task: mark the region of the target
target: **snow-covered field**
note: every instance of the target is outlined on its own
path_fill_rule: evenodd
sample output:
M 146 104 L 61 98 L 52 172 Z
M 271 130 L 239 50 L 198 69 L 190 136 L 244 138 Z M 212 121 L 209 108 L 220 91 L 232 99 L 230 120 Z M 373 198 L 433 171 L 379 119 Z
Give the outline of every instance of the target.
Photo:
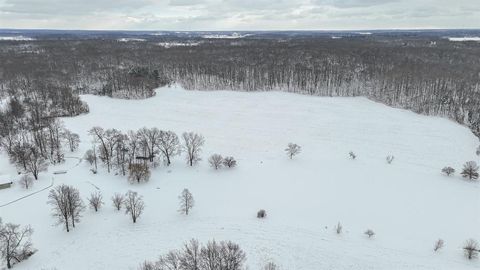
M 459 42 L 466 41 L 475 41 L 480 42 L 480 37 L 448 37 L 449 41 Z
M 117 41 L 122 42 L 128 42 L 132 41 L 137 42 L 142 42 L 146 41 L 146 39 L 136 38 L 119 38 L 121 39 L 117 39 Z
M 206 39 L 234 39 L 243 38 L 253 35 L 251 34 L 242 34 L 234 32 L 235 33 L 229 34 L 213 34 L 203 35 L 202 37 Z
M 159 42 L 158 45 L 165 48 L 180 47 L 186 47 L 197 46 L 201 43 L 199 42 Z
M 0 36 L 0 41 L 30 41 L 35 40 L 34 38 L 22 36 L 20 35 L 18 36 Z
M 107 202 L 99 213 L 87 209 L 80 224 L 69 233 L 55 223 L 47 203 L 48 189 L 0 208 L 0 215 L 4 221 L 31 225 L 35 230 L 32 241 L 39 251 L 27 261 L 15 266 L 16 269 L 135 269 L 145 259 L 152 260 L 192 238 L 202 240 L 231 240 L 240 244 L 247 254 L 247 264 L 251 270 L 260 269 L 268 261 L 273 261 L 283 269 L 313 270 L 318 269 L 479 269 L 480 261 L 468 261 L 463 257 L 462 244 L 469 238 L 480 239 L 480 183 L 462 180 L 459 176 L 447 177 L 440 174 L 440 169 L 448 164 L 458 170 L 465 161 L 478 160 L 474 152 L 479 141 L 464 127 L 442 118 L 421 116 L 408 111 L 391 108 L 362 98 L 332 98 L 304 96 L 278 92 L 262 92 L 250 93 L 219 91 L 206 92 L 188 91 L 175 87 L 158 89 L 156 97 L 145 100 L 120 100 L 89 95 L 81 96 L 90 106 L 90 114 L 64 119 L 67 128 L 80 134 L 82 140 L 81 149 L 70 157 L 80 157 L 91 145 L 87 130 L 93 126 L 130 130 L 146 126 L 175 131 L 179 135 L 184 131 L 196 131 L 206 138 L 202 163 L 192 168 L 185 165 L 184 156 L 176 158 L 171 166 L 155 168 L 149 183 L 129 184 L 125 178 L 101 171 L 96 175 L 90 174 L 88 165 L 73 158 L 41 175 L 41 179 L 35 183 L 34 190 L 40 190 L 54 184 L 66 183 L 78 187 L 84 199 L 99 188 Z M 109 199 L 116 192 L 125 192 L 131 188 L 145 197 L 146 209 L 136 225 L 127 216 L 114 210 Z M 235 156 L 240 164 L 236 169 L 214 171 L 205 160 L 213 153 Z M 189 188 L 197 203 L 188 217 L 178 214 L 178 196 L 184 188 Z M 0 206 L 32 192 L 23 190 L 18 185 L 8 190 L 0 190 Z M 303 152 L 292 160 L 288 159 L 283 150 L 290 141 L 303 146 Z M 16 174 L 2 153 L 0 160 L 0 174 Z M 439 237 L 445 240 L 446 246 L 436 254 L 432 246 Z M 267 209 L 268 217 L 263 220 L 256 219 L 256 212 L 261 208 Z M 343 235 L 335 235 L 334 227 L 340 221 L 344 227 Z M 363 233 L 368 227 L 376 232 L 376 236 L 369 240 Z M 395 155 L 395 160 L 390 165 L 385 162 L 386 155 Z M 53 171 L 67 169 L 68 174 L 52 176 Z M 357 160 L 348 159 L 349 150 L 357 154 Z

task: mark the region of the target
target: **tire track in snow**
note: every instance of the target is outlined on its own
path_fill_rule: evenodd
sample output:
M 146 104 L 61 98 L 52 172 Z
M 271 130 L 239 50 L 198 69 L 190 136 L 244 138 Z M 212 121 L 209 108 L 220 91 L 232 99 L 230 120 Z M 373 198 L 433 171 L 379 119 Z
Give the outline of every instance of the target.
M 53 186 L 54 182 L 54 177 L 52 177 L 52 180 L 50 185 L 39 190 L 31 193 L 27 195 L 21 197 L 9 202 L 2 205 L 0 205 L 0 208 L 7 206 L 24 199 L 39 193 L 45 190 L 49 189 Z

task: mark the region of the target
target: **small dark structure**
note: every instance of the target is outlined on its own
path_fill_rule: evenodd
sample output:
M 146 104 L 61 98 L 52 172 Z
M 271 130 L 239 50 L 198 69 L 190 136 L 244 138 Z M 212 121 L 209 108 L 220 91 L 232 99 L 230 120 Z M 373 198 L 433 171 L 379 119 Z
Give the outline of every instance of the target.
M 265 218 L 267 215 L 265 210 L 263 209 L 262 209 L 258 211 L 257 214 L 257 218 Z
M 136 156 L 135 159 L 138 160 L 143 160 L 144 162 L 148 161 L 153 162 L 154 157 L 157 155 L 154 154 L 152 154 L 148 156 Z
M 0 183 L 0 190 L 10 188 L 12 186 L 13 182 L 8 182 L 10 183 Z

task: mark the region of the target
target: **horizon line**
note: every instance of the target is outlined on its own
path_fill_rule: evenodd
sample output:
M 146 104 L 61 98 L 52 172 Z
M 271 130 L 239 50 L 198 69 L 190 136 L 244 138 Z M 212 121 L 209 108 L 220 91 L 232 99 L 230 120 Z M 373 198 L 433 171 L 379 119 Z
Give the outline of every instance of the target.
M 252 30 L 184 30 L 172 30 L 132 29 L 73 29 L 51 28 L 0 28 L 0 31 L 81 31 L 104 32 L 182 32 L 242 32 L 341 32 L 364 31 L 440 31 L 463 30 L 467 30 L 480 31 L 480 28 L 444 28 L 427 27 L 423 28 L 382 28 L 348 29 L 274 29 Z

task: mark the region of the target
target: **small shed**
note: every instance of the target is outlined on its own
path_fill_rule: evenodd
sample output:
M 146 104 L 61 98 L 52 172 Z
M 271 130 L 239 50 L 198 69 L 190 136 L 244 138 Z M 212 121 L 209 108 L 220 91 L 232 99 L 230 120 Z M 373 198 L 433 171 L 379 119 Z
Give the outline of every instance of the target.
M 12 186 L 13 182 L 12 178 L 8 175 L 0 175 L 0 190 L 4 189 L 9 188 Z

